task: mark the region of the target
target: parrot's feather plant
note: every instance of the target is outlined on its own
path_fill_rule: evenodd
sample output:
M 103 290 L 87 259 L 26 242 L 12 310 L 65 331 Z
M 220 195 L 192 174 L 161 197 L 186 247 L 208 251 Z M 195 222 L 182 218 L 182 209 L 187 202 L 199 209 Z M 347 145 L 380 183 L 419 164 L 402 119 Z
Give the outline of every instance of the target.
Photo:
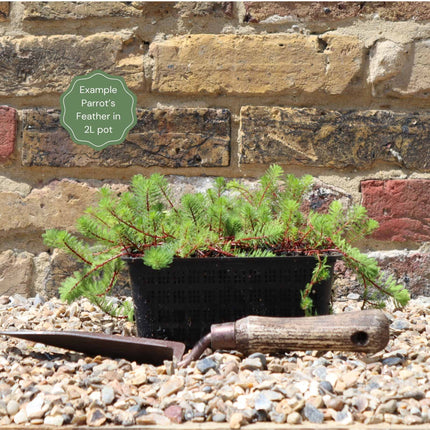
M 61 297 L 69 302 L 83 296 L 111 315 L 132 319 L 133 309 L 129 301 L 118 304 L 108 297 L 124 264 L 123 257 L 141 257 L 146 265 L 158 270 L 168 267 L 174 258 L 236 257 L 272 257 L 290 255 L 315 255 L 316 263 L 312 278 L 302 291 L 301 305 L 307 315 L 312 313 L 312 300 L 309 293 L 314 285 L 329 276 L 326 255 L 339 254 L 364 287 L 363 306 L 383 307 L 388 299 L 398 306 L 404 306 L 409 300 L 409 292 L 401 285 L 397 285 L 393 278 L 382 275 L 375 259 L 371 258 L 351 244 L 369 235 L 378 227 L 378 222 L 368 217 L 365 207 L 358 205 L 345 209 L 340 201 L 333 201 L 326 213 L 303 210 L 303 201 L 314 180 L 308 175 L 298 178 L 290 174 L 285 174 L 280 166 L 273 164 L 259 180 L 257 187 L 248 187 L 235 180 L 228 181 L 220 177 L 215 180 L 214 186 L 204 193 L 185 194 L 177 203 L 165 177 L 157 173 L 147 177 L 138 174 L 132 178 L 130 190 L 118 196 L 107 188 L 101 188 L 99 201 L 96 206 L 88 208 L 77 224 L 79 235 L 73 235 L 65 231 L 50 229 L 43 235 L 47 246 L 63 249 L 82 263 L 83 268 L 65 281 L 60 289 Z

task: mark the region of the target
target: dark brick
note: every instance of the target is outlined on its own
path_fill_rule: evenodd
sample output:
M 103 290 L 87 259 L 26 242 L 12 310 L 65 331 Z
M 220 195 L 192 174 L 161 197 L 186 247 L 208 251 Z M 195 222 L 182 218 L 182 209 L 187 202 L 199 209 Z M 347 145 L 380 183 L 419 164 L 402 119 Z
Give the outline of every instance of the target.
M 430 241 L 430 201 L 429 194 L 430 180 L 422 179 L 409 179 L 407 180 L 367 180 L 361 182 L 362 202 L 364 206 L 368 209 L 369 216 L 377 220 L 380 224 L 379 228 L 372 236 L 378 240 L 402 242 L 410 241 L 419 242 Z
M 408 20 L 421 21 L 426 21 L 430 20 L 430 3 L 426 2 L 245 2 L 245 21 L 256 23 L 263 21 L 275 16 L 282 17 L 289 17 L 290 21 L 313 22 L 333 22 L 356 18 L 356 17 L 367 18 L 377 15 L 383 20 L 392 21 L 404 21 Z
M 390 162 L 413 170 L 430 171 L 430 150 L 428 144 L 430 125 L 430 118 L 429 114 L 397 113 L 386 111 L 328 111 L 316 109 L 305 109 L 270 107 L 256 107 L 246 106 L 241 109 L 241 136 L 240 155 L 242 164 L 264 163 L 268 164 L 276 162 L 318 167 L 341 168 L 369 168 L 377 161 Z
M 419 21 L 426 21 L 430 20 L 430 2 L 409 2 L 398 1 L 394 2 L 365 2 L 362 11 L 363 15 L 376 14 L 382 19 L 392 21 L 404 21 L 408 20 Z
M 329 21 L 340 20 L 355 17 L 359 14 L 362 6 L 361 2 L 245 2 L 245 11 L 246 9 L 245 21 L 252 22 L 260 22 L 276 15 L 280 17 L 291 17 L 291 20 L 302 21 L 316 21 L 314 20 Z
M 13 153 L 14 149 L 15 142 L 16 136 L 16 109 L 6 106 L 0 106 L 0 161 L 4 161 Z
M 10 2 L 0 2 L 0 21 L 4 21 L 8 19 L 10 10 Z
M 28 166 L 77 167 L 92 166 L 115 167 L 139 166 L 148 167 L 152 166 L 167 167 L 193 167 L 228 166 L 230 153 L 230 112 L 226 110 L 201 108 L 197 109 L 158 109 L 138 111 L 138 123 L 130 132 L 122 144 L 114 145 L 97 152 L 88 146 L 74 144 L 59 122 L 59 111 L 29 110 L 23 112 L 23 139 L 22 164 Z
M 233 10 L 233 2 L 206 2 L 202 1 L 198 2 L 188 1 L 190 2 L 177 2 L 176 7 L 179 10 L 181 18 L 191 18 L 208 16 L 213 17 L 228 17 L 232 16 Z
M 144 15 L 148 12 L 158 16 L 163 11 L 168 8 L 172 9 L 174 3 L 167 2 L 154 7 L 148 2 L 100 2 L 96 1 L 88 2 L 67 2 L 62 1 L 58 2 L 24 2 L 24 21 L 33 20 L 77 20 L 90 18 L 113 17 L 139 17 Z
M 26 36 L 19 38 L 8 36 L 0 37 L 0 96 L 37 96 L 49 93 L 60 93 L 65 91 L 74 77 L 98 69 L 116 75 L 123 76 L 130 89 L 134 90 L 142 88 L 144 83 L 143 58 L 140 44 L 131 32 L 114 32 L 94 34 L 86 37 L 72 35 L 38 36 Z

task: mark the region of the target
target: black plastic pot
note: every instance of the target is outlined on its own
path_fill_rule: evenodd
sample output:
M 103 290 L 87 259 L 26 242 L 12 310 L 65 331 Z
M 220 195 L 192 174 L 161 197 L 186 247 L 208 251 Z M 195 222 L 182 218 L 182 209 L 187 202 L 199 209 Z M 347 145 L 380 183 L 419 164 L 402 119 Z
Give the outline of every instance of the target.
M 301 291 L 310 280 L 317 260 L 313 257 L 299 256 L 266 258 L 197 258 L 175 259 L 168 269 L 155 270 L 145 266 L 140 258 L 125 258 L 129 266 L 138 336 L 181 341 L 190 346 L 210 331 L 211 324 L 233 321 L 249 315 L 288 317 L 304 315 L 300 307 Z M 331 267 L 331 277 L 315 286 L 312 292 L 312 297 L 316 313 L 320 315 L 329 314 L 333 271 L 333 267 L 337 257 L 331 255 L 327 260 Z

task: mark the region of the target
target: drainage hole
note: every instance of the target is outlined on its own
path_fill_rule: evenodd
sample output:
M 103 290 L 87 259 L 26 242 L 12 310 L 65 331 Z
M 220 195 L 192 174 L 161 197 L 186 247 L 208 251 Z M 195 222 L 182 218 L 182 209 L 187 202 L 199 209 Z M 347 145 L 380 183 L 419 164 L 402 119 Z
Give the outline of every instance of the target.
M 369 338 L 367 333 L 363 331 L 356 331 L 358 332 L 354 332 L 351 336 L 351 339 L 352 343 L 356 345 L 363 346 L 367 345 Z

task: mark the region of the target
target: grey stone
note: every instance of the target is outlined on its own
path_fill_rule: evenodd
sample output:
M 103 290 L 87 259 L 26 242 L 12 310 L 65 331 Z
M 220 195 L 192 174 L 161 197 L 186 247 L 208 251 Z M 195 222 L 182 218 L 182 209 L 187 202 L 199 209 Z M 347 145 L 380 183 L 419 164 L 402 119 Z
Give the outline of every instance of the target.
M 261 353 L 258 352 L 256 353 L 251 354 L 248 358 L 253 359 L 258 359 L 261 361 L 263 368 L 266 368 L 267 366 L 267 360 L 265 355 Z
M 265 394 L 260 392 L 261 393 L 258 393 L 255 399 L 254 406 L 257 411 L 262 410 L 266 411 L 270 411 L 272 409 L 273 405 L 271 401 L 269 400 Z
M 401 364 L 405 361 L 405 357 L 393 356 L 392 357 L 388 357 L 382 360 L 382 364 L 390 366 L 393 366 Z
M 324 419 L 324 417 L 323 413 L 314 406 L 308 403 L 307 403 L 304 408 L 303 410 L 303 414 L 307 420 L 313 423 L 319 424 L 323 423 Z
M 211 369 L 217 369 L 218 366 L 217 362 L 212 359 L 212 358 L 207 357 L 198 361 L 196 364 L 197 369 L 203 374 L 207 372 Z

